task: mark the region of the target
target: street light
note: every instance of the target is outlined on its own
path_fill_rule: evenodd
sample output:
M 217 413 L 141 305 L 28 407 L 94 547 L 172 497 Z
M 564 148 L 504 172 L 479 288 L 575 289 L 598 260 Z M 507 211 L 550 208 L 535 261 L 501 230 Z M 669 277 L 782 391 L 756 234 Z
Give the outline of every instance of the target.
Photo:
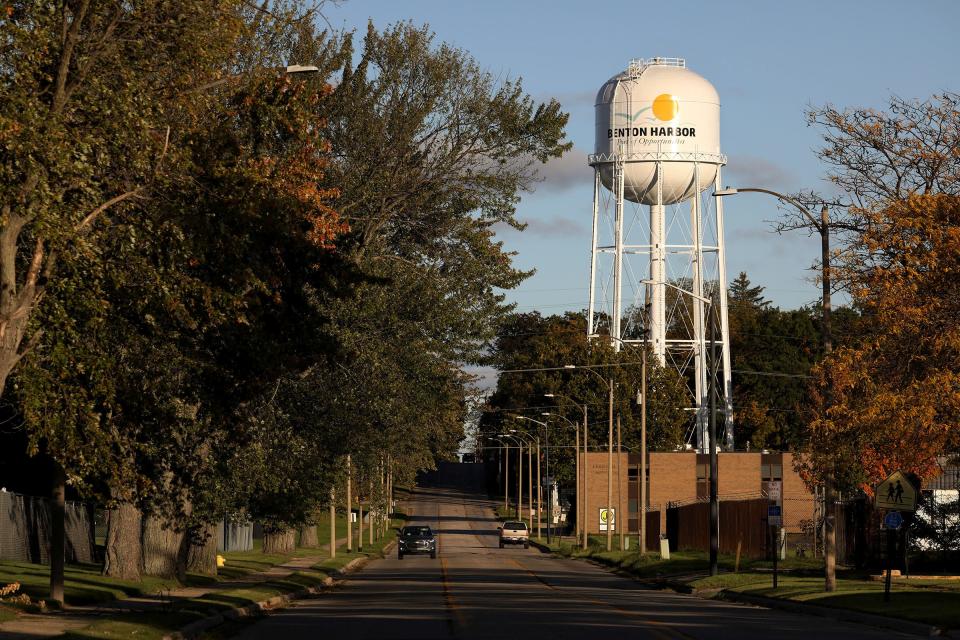
M 552 505 L 552 482 L 550 477 L 549 460 L 550 451 L 548 423 L 533 419 L 526 416 L 518 416 L 519 419 L 526 420 L 534 423 L 543 427 L 545 434 L 545 446 L 546 450 L 545 461 L 546 466 L 545 471 L 546 479 L 550 485 L 547 492 L 547 509 L 548 513 L 547 532 L 547 540 L 549 545 L 552 541 L 552 516 L 553 512 Z M 539 498 L 539 493 L 542 483 L 538 478 L 538 510 L 542 512 L 542 503 Z M 538 512 L 538 531 L 540 524 L 541 514 Z M 538 457 L 538 470 L 539 468 L 539 455 Z
M 527 444 L 528 456 L 528 526 L 532 531 L 533 523 L 533 495 L 532 468 L 534 439 L 528 434 L 522 431 L 511 429 L 510 433 L 518 435 L 514 436 L 520 438 L 524 436 L 531 439 L 529 441 L 523 440 Z M 538 476 L 539 474 L 539 445 L 537 454 L 538 460 Z M 538 499 L 538 510 L 540 505 Z M 538 445 L 539 439 L 536 440 Z
M 499 443 L 503 449 L 504 471 L 504 479 L 503 483 L 504 491 L 504 512 L 507 513 L 509 506 L 508 496 L 509 484 L 509 448 L 507 444 L 495 436 L 485 436 L 489 439 Z
M 715 197 L 720 197 L 749 192 L 762 193 L 773 196 L 781 201 L 792 205 L 804 216 L 817 231 L 821 238 L 822 296 L 822 327 L 825 357 L 832 353 L 831 302 L 830 231 L 829 211 L 826 203 L 822 206 L 818 220 L 803 204 L 794 198 L 775 191 L 763 188 L 737 188 L 727 187 L 715 192 Z M 831 592 L 836 589 L 835 565 L 836 561 L 836 542 L 833 516 L 830 512 L 834 497 L 834 471 L 828 468 L 824 482 L 825 519 L 824 524 L 825 591 Z M 832 393 L 828 389 L 827 400 L 828 406 L 832 401 Z
M 562 419 L 575 428 L 575 452 L 574 456 L 575 466 L 575 508 L 576 512 L 575 529 L 575 535 L 579 542 L 580 530 L 580 525 L 583 520 L 581 512 L 580 471 L 579 455 L 580 437 L 580 425 L 561 414 L 555 414 L 551 412 L 542 412 L 541 415 L 547 417 L 555 416 Z M 586 426 L 587 408 L 584 404 L 584 424 Z M 545 397 L 553 398 L 556 394 L 544 394 Z
M 588 418 L 588 410 L 586 402 L 582 406 L 584 420 L 583 425 L 583 442 L 584 464 L 582 485 L 582 494 L 581 489 L 580 452 L 579 447 L 579 428 L 577 432 L 577 439 L 575 445 L 576 485 L 576 526 L 577 536 L 584 536 L 580 540 L 586 549 L 587 537 L 586 527 L 587 523 L 587 474 L 586 465 Z M 575 400 L 563 394 L 548 393 L 543 396 L 549 398 L 564 398 L 576 405 L 578 404 Z
M 610 514 L 612 498 L 612 477 L 613 455 L 613 410 L 614 388 L 614 381 L 612 375 L 608 380 L 589 367 L 580 367 L 570 364 L 564 365 L 564 369 L 578 369 L 588 371 L 608 385 L 609 400 L 608 405 L 608 465 L 607 502 L 606 507 L 608 512 L 607 535 L 607 551 L 612 551 L 612 529 L 610 525 Z M 583 546 L 586 548 L 586 541 Z
M 509 433 L 507 434 L 497 434 L 501 437 L 508 438 L 514 438 L 518 445 L 518 478 L 517 501 L 516 517 L 518 520 L 522 520 L 522 477 L 523 465 L 522 452 L 524 441 L 518 437 Z

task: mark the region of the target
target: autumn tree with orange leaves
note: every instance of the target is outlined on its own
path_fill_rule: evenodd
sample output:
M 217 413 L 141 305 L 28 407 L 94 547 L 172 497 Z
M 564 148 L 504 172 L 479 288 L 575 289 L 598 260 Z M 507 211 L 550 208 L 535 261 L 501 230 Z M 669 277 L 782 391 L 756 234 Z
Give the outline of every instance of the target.
M 946 91 L 921 100 L 891 97 L 886 109 L 815 107 L 808 112 L 808 121 L 823 130 L 824 145 L 819 156 L 827 165 L 827 177 L 842 194 L 831 201 L 831 237 L 837 248 L 832 257 L 834 286 L 847 292 L 863 314 L 858 336 L 853 336 L 815 369 L 806 464 L 802 470 L 813 485 L 837 469 L 837 489 L 868 488 L 896 467 L 928 477 L 935 471 L 935 457 L 958 452 L 958 358 L 960 298 L 956 282 L 960 229 L 956 204 L 960 191 L 960 94 Z M 806 202 L 822 202 L 824 198 L 809 193 Z M 781 227 L 805 226 L 794 218 Z
M 871 486 L 896 469 L 915 473 L 922 478 L 937 473 L 937 457 L 960 450 L 960 235 L 960 196 L 940 195 L 913 195 L 875 211 L 863 210 L 864 231 L 850 249 L 862 258 L 856 270 L 843 272 L 855 301 L 864 311 L 866 331 L 859 346 L 841 348 L 816 369 L 819 407 L 810 430 L 811 468 L 815 473 L 827 464 L 840 471 L 839 486 Z M 831 405 L 823 411 L 826 389 L 833 393 Z

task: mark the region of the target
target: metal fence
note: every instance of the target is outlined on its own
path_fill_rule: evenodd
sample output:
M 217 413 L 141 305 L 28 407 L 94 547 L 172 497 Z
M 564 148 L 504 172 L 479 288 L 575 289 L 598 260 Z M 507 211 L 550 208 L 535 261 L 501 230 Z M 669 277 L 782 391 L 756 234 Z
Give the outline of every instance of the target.
M 248 522 L 244 523 L 238 523 L 225 520 L 217 524 L 217 551 L 249 551 L 253 549 L 253 524 Z
M 51 531 L 48 500 L 44 498 L 25 496 L 0 490 L 0 559 L 45 564 L 49 564 L 49 552 Z M 65 509 L 65 557 L 67 562 L 93 563 L 97 562 L 90 511 L 85 504 L 67 501 Z

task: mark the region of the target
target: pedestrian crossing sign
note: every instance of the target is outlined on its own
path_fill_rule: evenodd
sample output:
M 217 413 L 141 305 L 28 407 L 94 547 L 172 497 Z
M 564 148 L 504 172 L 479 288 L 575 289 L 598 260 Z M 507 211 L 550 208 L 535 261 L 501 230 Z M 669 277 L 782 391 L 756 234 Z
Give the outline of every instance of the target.
M 915 511 L 917 506 L 918 490 L 916 485 L 907 475 L 900 471 L 896 471 L 876 487 L 875 498 L 875 506 L 880 509 L 903 511 Z

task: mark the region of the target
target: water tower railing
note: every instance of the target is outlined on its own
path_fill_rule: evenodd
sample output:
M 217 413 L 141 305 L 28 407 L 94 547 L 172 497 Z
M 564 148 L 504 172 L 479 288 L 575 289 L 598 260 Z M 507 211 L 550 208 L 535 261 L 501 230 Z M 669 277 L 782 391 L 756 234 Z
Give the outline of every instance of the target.
M 655 57 L 643 59 L 633 59 L 628 63 L 627 74 L 628 77 L 637 77 L 649 66 L 655 65 L 670 66 L 685 68 L 685 59 L 676 57 Z
M 726 165 L 727 161 L 727 155 L 720 153 L 688 152 L 634 152 L 621 154 L 613 153 L 588 154 L 588 165 L 606 164 L 621 161 L 626 163 L 637 162 L 699 162 L 707 164 Z

